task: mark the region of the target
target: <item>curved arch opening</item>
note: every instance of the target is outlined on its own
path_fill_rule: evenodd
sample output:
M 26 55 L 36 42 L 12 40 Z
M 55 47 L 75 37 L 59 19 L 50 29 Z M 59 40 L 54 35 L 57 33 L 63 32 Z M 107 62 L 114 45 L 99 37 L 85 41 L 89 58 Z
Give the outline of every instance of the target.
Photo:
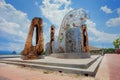
M 33 35 L 32 40 L 32 45 L 35 46 L 36 46 L 36 27 L 34 27 Z
M 34 26 L 34 28 L 32 40 L 32 45 L 35 46 L 38 44 L 38 27 L 36 26 Z

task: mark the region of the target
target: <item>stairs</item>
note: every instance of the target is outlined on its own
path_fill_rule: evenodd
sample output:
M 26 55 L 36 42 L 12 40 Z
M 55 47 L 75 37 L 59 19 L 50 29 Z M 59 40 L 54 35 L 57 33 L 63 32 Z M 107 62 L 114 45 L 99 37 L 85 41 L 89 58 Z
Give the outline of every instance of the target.
M 65 59 L 67 60 L 63 59 L 59 59 L 49 58 L 48 56 L 48 62 L 46 57 L 45 61 L 44 59 L 38 60 L 23 60 L 15 58 L 9 59 L 10 58 L 5 58 L 0 60 L 0 63 L 4 63 L 16 65 L 22 66 L 35 68 L 40 69 L 50 70 L 54 71 L 58 71 L 68 73 L 82 74 L 85 75 L 95 76 L 97 70 L 100 63 L 102 59 L 102 56 L 98 56 L 96 57 L 93 59 L 92 59 L 86 63 L 87 62 L 83 63 L 79 63 L 79 60 L 78 63 L 76 59 L 76 61 L 72 59 L 71 60 Z

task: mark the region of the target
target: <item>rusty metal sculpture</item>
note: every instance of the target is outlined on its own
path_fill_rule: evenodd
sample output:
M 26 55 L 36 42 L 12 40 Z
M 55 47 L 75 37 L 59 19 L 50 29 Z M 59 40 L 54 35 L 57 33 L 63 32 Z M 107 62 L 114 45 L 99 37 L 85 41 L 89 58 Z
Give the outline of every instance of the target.
M 43 22 L 42 18 L 38 18 L 37 17 L 33 18 L 33 19 L 31 23 L 29 31 L 25 45 L 23 52 L 23 57 L 22 58 L 26 60 L 29 59 L 38 59 L 40 55 L 41 55 L 44 50 L 44 42 L 43 27 Z M 33 47 L 32 42 L 33 34 L 36 27 L 36 45 L 34 46 Z
M 89 52 L 89 50 L 88 37 L 87 29 L 86 25 L 82 25 L 81 29 L 82 33 L 82 51 L 86 53 L 87 52 Z

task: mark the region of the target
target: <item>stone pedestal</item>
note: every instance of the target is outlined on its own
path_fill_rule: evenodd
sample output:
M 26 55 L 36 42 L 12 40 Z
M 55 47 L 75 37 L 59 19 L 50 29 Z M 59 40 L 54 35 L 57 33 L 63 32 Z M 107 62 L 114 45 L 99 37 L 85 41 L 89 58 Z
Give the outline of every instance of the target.
M 77 59 L 86 58 L 90 58 L 90 53 L 54 53 L 50 55 L 50 56 L 58 58 L 69 59 Z

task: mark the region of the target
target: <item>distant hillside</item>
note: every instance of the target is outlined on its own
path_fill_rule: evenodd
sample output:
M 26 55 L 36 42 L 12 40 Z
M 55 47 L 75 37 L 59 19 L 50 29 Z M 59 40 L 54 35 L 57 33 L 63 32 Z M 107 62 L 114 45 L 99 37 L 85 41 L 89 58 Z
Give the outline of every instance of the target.
M 91 52 L 91 50 L 101 50 L 103 48 L 99 48 L 94 46 L 89 46 Z

